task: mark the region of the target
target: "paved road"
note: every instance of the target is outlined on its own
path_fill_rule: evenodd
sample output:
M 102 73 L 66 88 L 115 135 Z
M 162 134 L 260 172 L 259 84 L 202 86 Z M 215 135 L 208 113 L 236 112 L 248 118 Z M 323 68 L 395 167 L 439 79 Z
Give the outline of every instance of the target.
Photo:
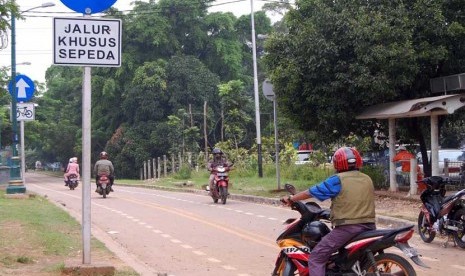
M 214 204 L 210 198 L 204 195 L 172 192 L 130 187 L 117 186 L 114 192 L 106 199 L 93 192 L 91 200 L 92 234 L 102 241 L 121 258 L 143 275 L 156 275 L 162 273 L 179 276 L 188 275 L 262 276 L 271 274 L 278 249 L 274 241 L 282 229 L 282 222 L 288 218 L 299 216 L 296 212 L 282 207 L 231 200 L 225 205 Z M 442 248 L 440 239 L 430 244 L 423 244 L 416 234 L 411 243 L 424 255 L 423 260 L 433 268 L 425 270 L 415 266 L 419 275 L 461 275 L 465 274 L 464 250 L 456 248 Z M 28 173 L 26 187 L 28 191 L 44 195 L 80 220 L 81 214 L 81 185 L 73 192 L 63 185 L 62 179 L 49 177 L 40 174 Z

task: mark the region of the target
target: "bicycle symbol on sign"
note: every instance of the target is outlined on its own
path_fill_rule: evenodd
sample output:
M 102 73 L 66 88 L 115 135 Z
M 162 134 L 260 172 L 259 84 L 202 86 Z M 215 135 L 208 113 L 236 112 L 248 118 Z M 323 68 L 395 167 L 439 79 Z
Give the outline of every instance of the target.
M 25 107 L 18 107 L 17 110 L 17 118 L 24 117 L 28 118 L 32 118 L 33 114 L 32 110 L 28 109 L 27 106 L 23 106 Z

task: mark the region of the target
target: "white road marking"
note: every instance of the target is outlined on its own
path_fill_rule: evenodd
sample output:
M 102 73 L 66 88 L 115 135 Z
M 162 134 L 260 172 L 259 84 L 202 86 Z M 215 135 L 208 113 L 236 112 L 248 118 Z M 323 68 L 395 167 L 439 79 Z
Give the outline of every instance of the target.
M 171 239 L 171 242 L 176 243 L 181 243 L 181 241 L 176 239 Z
M 465 266 L 457 265 L 453 265 L 451 266 L 459 269 L 464 270 L 465 270 Z
M 213 258 L 207 258 L 207 260 L 211 262 L 220 263 L 221 261 L 217 259 Z
M 236 268 L 231 266 L 225 265 L 226 266 L 221 266 L 226 270 L 238 270 Z
M 191 246 L 187 244 L 181 244 L 180 246 L 186 249 L 192 249 L 192 246 Z
M 201 256 L 205 256 L 206 254 L 204 252 L 200 251 L 193 251 L 194 254 Z
M 170 238 L 172 236 L 168 234 L 161 234 L 162 237 L 166 238 Z

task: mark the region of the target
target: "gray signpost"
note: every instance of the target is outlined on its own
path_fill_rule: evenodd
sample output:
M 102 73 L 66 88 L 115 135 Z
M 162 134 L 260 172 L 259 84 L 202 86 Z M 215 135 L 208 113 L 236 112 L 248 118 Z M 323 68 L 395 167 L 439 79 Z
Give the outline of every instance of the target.
M 276 169 L 277 185 L 277 189 L 280 190 L 281 189 L 280 184 L 280 175 L 279 154 L 279 143 L 278 138 L 277 117 L 277 102 L 275 94 L 273 90 L 273 86 L 271 82 L 267 79 L 263 82 L 262 86 L 263 94 L 265 98 L 271 101 L 273 101 L 274 117 L 274 122 L 275 144 L 275 159 Z
M 91 264 L 90 251 L 91 227 L 91 180 L 91 71 L 91 66 L 102 67 L 117 67 L 121 66 L 121 21 L 116 19 L 98 19 L 90 18 L 90 14 L 100 12 L 109 8 L 117 1 L 115 0 L 60 0 L 64 5 L 78 13 L 82 13 L 84 17 L 79 19 L 73 18 L 54 18 L 54 64 L 59 65 L 66 65 L 83 66 L 82 113 L 82 220 L 83 264 Z M 75 40 L 87 41 L 86 45 L 76 45 Z M 106 43 L 92 43 L 96 38 Z

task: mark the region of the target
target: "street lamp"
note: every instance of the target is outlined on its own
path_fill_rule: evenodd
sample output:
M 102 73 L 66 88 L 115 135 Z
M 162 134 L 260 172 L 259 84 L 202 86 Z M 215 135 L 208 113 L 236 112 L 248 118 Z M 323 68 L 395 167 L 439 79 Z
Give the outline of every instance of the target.
M 6 190 L 7 195 L 8 194 L 25 193 L 25 188 L 22 180 L 20 176 L 20 169 L 18 153 L 17 146 L 18 142 L 17 119 L 16 115 L 17 105 L 17 94 L 15 82 L 16 82 L 16 31 L 16 19 L 14 14 L 12 12 L 11 17 L 11 81 L 13 89 L 12 90 L 11 109 L 13 138 L 12 151 L 12 163 L 10 169 L 10 180 L 9 185 Z M 19 12 L 22 13 L 27 12 L 35 9 L 48 7 L 55 6 L 55 4 L 51 2 L 47 2 L 35 7 Z M 12 0 L 13 4 L 16 1 Z
M 263 177 L 262 164 L 262 157 L 261 138 L 260 115 L 259 104 L 258 81 L 257 65 L 256 42 L 255 32 L 254 13 L 254 9 L 253 0 L 250 0 L 251 10 L 251 26 L 252 44 L 253 62 L 254 84 L 254 92 L 255 106 L 256 128 L 256 133 L 258 161 L 258 173 L 259 177 Z

